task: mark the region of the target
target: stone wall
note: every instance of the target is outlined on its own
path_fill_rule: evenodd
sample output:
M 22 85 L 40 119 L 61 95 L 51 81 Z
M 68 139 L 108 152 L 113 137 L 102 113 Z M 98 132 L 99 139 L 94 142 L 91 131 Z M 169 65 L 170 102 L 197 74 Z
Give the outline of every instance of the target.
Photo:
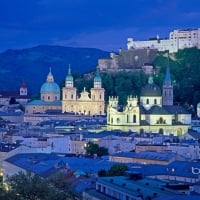
M 99 59 L 98 62 L 98 66 L 101 71 L 117 72 L 122 70 L 129 71 L 142 70 L 142 66 L 143 66 L 148 63 L 148 65 L 152 65 L 153 62 L 157 55 L 157 50 L 155 49 L 150 49 L 146 48 L 148 49 L 138 49 L 124 50 L 120 50 L 118 54 L 111 53 L 111 57 L 109 58 Z

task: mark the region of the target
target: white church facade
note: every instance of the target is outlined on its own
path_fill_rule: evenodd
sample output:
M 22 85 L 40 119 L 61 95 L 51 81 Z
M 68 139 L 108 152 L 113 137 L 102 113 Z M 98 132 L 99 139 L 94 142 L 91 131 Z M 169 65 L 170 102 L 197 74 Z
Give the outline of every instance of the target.
M 140 133 L 144 132 L 148 133 L 150 132 L 155 133 L 159 133 L 181 135 L 188 132 L 191 124 L 191 114 L 186 111 L 182 106 L 173 105 L 173 87 L 170 75 L 169 68 L 167 68 L 165 79 L 163 83 L 162 91 L 153 81 L 153 77 L 150 76 L 146 85 L 142 88 L 140 98 L 136 97 L 129 96 L 127 99 L 127 104 L 123 108 L 119 107 L 118 102 L 118 97 L 109 97 L 109 104 L 107 107 L 107 121 L 108 129 L 119 129 L 128 131 L 129 130 L 134 131 Z
M 81 115 L 105 115 L 104 87 L 102 89 L 102 82 L 98 69 L 94 78 L 94 85 L 92 89 L 91 87 L 90 93 L 84 88 L 80 95 L 78 94 L 77 89 L 74 85 L 74 80 L 71 71 L 70 66 L 67 75 L 65 79 L 65 85 L 62 89 L 62 99 L 61 96 L 61 90 L 58 84 L 54 81 L 54 77 L 50 69 L 45 82 L 43 83 L 40 90 L 40 100 L 33 100 L 29 102 L 25 105 L 25 114 L 27 115 L 39 113 L 37 114 L 53 113 L 61 114 L 64 113 L 71 113 Z

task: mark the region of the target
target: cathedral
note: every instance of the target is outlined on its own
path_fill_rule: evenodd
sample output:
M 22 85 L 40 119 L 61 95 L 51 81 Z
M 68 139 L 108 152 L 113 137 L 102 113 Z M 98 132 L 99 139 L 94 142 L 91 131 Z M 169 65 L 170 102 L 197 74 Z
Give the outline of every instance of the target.
M 98 68 L 94 79 L 94 85 L 92 89 L 91 87 L 90 93 L 86 91 L 85 87 L 84 89 L 80 94 L 80 96 L 77 95 L 77 90 L 74 86 L 74 82 L 70 67 L 69 68 L 68 73 L 65 80 L 65 87 L 63 87 L 62 92 L 62 111 L 63 113 L 68 112 L 72 112 L 76 114 L 91 115 L 104 115 L 105 106 L 104 97 L 104 88 L 102 88 L 102 81 L 99 72 Z
M 25 114 L 42 113 L 55 112 L 59 114 L 64 113 L 72 113 L 82 115 L 104 115 L 105 106 L 104 97 L 104 88 L 102 88 L 102 81 L 98 70 L 97 68 L 96 74 L 94 78 L 94 85 L 92 89 L 91 87 L 90 93 L 84 88 L 80 95 L 77 94 L 77 90 L 74 86 L 74 82 L 70 67 L 69 67 L 67 75 L 65 79 L 65 87 L 62 88 L 62 99 L 60 98 L 61 94 L 59 85 L 54 81 L 54 77 L 50 69 L 46 79 L 46 82 L 42 84 L 40 91 L 40 100 L 34 100 L 27 103 L 25 107 Z
M 119 107 L 118 102 L 118 97 L 109 97 L 109 103 L 107 109 L 107 121 L 108 129 L 112 130 L 115 129 L 119 129 L 127 131 L 129 130 L 140 133 L 162 133 L 166 135 L 172 134 L 177 135 L 181 135 L 188 132 L 188 130 L 191 124 L 191 114 L 186 111 L 182 106 L 176 105 L 173 104 L 173 87 L 170 74 L 169 67 L 167 67 L 165 78 L 163 83 L 162 90 L 154 83 L 152 75 L 148 79 L 148 83 L 142 88 L 140 98 L 131 96 L 127 96 L 127 103 L 124 108 Z
M 46 82 L 43 83 L 40 89 L 40 100 L 33 100 L 27 103 L 25 107 L 25 114 L 42 113 L 44 113 L 48 111 L 61 111 L 60 89 L 59 85 L 54 81 L 54 77 L 50 69 L 46 79 Z

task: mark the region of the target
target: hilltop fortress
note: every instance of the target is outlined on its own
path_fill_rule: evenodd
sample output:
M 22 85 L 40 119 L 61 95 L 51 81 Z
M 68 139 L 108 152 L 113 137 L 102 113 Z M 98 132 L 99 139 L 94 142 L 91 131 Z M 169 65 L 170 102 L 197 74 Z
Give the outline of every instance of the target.
M 119 71 L 136 71 L 143 70 L 147 74 L 151 74 L 153 69 L 153 62 L 157 55 L 157 52 L 165 51 L 169 51 L 169 53 L 174 53 L 181 49 L 195 47 L 200 49 L 200 28 L 196 29 L 182 30 L 175 30 L 169 33 L 169 39 L 160 39 L 159 36 L 146 41 L 134 41 L 133 38 L 128 38 L 127 43 L 127 50 L 120 49 L 118 54 L 114 53 L 110 53 L 110 58 L 104 58 L 98 60 L 98 68 L 102 71 L 116 72 Z
M 159 51 L 169 51 L 169 53 L 173 53 L 178 51 L 180 49 L 195 47 L 199 49 L 200 49 L 200 28 L 196 29 L 180 30 L 175 30 L 169 33 L 169 38 L 167 39 L 160 39 L 158 35 L 157 37 L 146 41 L 134 41 L 133 38 L 128 38 L 127 42 L 127 46 L 128 50 L 133 49 L 148 48 L 152 49 L 156 49 Z

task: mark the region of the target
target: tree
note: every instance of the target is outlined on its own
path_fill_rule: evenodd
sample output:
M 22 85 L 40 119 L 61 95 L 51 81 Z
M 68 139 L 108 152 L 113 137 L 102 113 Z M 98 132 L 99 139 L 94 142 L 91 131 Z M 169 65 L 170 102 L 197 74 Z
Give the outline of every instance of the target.
M 108 155 L 108 149 L 103 147 L 99 147 L 97 151 L 97 155 L 100 157 L 104 155 Z
M 97 154 L 98 148 L 99 148 L 98 144 L 95 144 L 91 142 L 88 142 L 85 148 L 86 152 L 86 154 L 91 155 Z
M 118 164 L 115 164 L 112 166 L 111 167 L 108 171 L 108 176 L 123 176 L 126 170 L 127 171 L 128 170 L 128 166 L 124 164 L 120 164 L 122 163 Z
M 107 176 L 107 174 L 106 170 L 102 169 L 103 170 L 98 171 L 98 175 L 99 177 L 103 177 Z
M 91 142 L 88 142 L 85 148 L 86 152 L 86 154 L 90 155 L 94 155 L 96 154 L 98 156 L 108 155 L 108 149 L 103 147 L 99 147 L 99 145 Z
M 7 177 L 6 181 L 9 187 L 8 193 L 4 193 L 6 197 L 6 198 L 3 199 L 11 199 L 20 200 L 25 199 L 34 200 L 38 199 L 47 200 L 55 200 L 59 199 L 60 200 L 64 200 L 68 199 L 69 195 L 63 191 L 58 188 L 56 188 L 52 182 L 48 181 L 48 179 L 43 179 L 37 175 L 33 174 L 30 172 L 18 172 L 20 173 Z

